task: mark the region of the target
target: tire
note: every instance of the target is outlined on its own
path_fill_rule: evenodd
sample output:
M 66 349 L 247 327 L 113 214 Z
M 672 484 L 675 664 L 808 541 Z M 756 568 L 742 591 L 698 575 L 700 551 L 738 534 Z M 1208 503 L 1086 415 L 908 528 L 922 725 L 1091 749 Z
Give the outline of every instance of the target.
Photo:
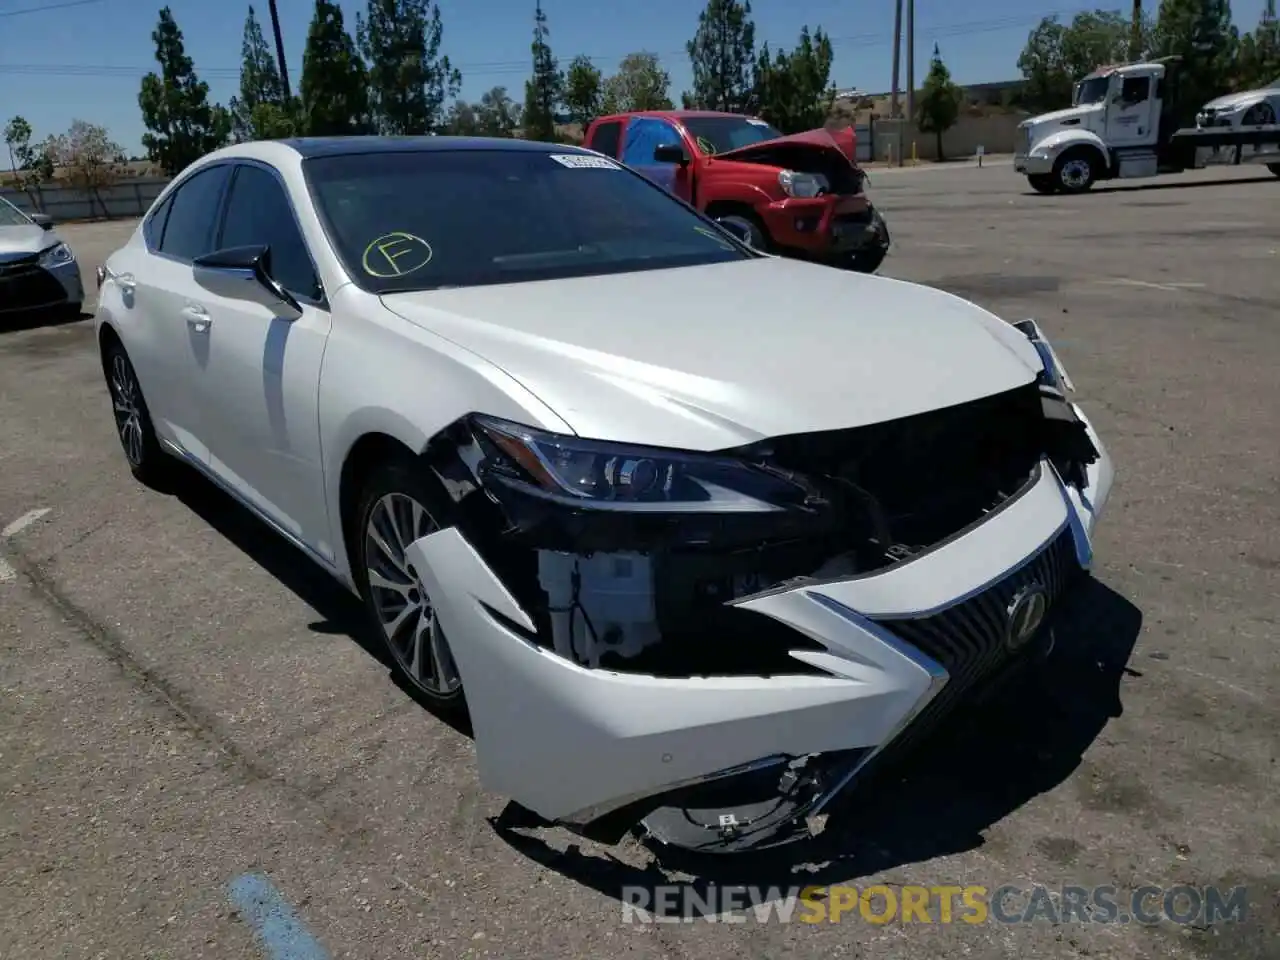
M 1075 194 L 1087 192 L 1096 180 L 1100 159 L 1094 150 L 1077 148 L 1066 152 L 1055 163 L 1052 176 L 1054 180 L 1056 190 L 1069 194 Z
M 1027 177 L 1028 182 L 1032 189 L 1038 193 L 1048 195 L 1055 193 L 1057 189 L 1057 182 L 1053 174 L 1034 174 Z
M 155 433 L 153 423 L 134 368 L 122 344 L 115 341 L 106 345 L 102 352 L 103 367 L 112 406 L 117 435 L 131 472 L 138 481 L 154 488 L 166 488 L 175 462 L 163 449 Z
M 715 218 L 718 222 L 735 224 L 752 236 L 750 243 L 753 249 L 766 253 L 771 251 L 773 245 L 770 237 L 762 222 L 753 214 L 742 212 L 734 212 L 720 215 Z
M 384 646 L 397 679 L 435 711 L 453 717 L 465 716 L 466 706 L 461 677 L 442 629 L 436 619 L 420 573 L 404 557 L 403 548 L 426 534 L 450 525 L 447 497 L 408 457 L 387 460 L 372 468 L 362 488 L 350 531 L 353 578 L 362 599 L 370 632 Z
M 1267 168 L 1274 176 L 1280 177 L 1280 163 L 1274 163 L 1270 164 L 1267 164 Z
M 866 249 L 860 250 L 852 256 L 849 266 L 853 271 L 866 274 L 873 274 L 883 263 L 887 255 L 888 247 L 877 244 Z

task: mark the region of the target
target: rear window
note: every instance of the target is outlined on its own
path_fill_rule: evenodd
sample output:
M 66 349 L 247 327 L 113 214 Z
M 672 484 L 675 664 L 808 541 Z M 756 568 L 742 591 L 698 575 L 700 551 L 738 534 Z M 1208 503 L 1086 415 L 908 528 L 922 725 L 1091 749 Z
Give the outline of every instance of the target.
M 699 265 L 748 259 L 754 256 L 730 240 L 719 228 L 621 164 L 587 153 L 555 153 L 526 150 L 464 150 L 368 154 L 308 159 L 302 165 L 329 238 L 356 283 L 375 293 L 551 279 Z
M 617 157 L 622 125 L 621 121 L 609 121 L 598 124 L 592 132 L 590 141 L 587 145 L 592 149 L 613 157 Z

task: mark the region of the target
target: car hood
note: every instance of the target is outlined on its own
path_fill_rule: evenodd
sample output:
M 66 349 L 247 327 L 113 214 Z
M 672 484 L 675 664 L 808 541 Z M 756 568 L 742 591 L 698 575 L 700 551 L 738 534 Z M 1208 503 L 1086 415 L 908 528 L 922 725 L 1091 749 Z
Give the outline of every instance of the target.
M 1226 95 L 1207 102 L 1201 110 L 1228 110 L 1238 108 L 1266 98 L 1267 95 L 1273 95 L 1280 99 L 1280 90 L 1264 90 L 1260 89 Z
M 36 224 L 15 226 L 0 226 L 0 259 L 12 259 L 14 255 L 28 255 L 37 253 L 58 242 L 57 238 Z
M 1033 347 L 1017 330 L 975 305 L 930 287 L 778 258 L 763 258 L 733 263 L 605 276 L 384 295 L 382 302 L 392 312 L 485 358 L 531 390 L 581 436 L 695 450 L 722 449 L 775 436 L 852 427 L 906 416 L 994 394 L 1032 381 L 1042 366 Z
M 834 151 L 856 165 L 856 135 L 852 126 L 834 132 L 821 128 L 767 140 L 719 153 L 714 156 L 716 161 L 731 160 L 749 162 L 767 154 L 782 144 L 796 144 L 809 147 L 821 151 Z
M 1026 127 L 1036 127 L 1042 125 L 1058 124 L 1071 119 L 1083 119 L 1092 114 L 1100 112 L 1104 108 L 1099 104 L 1087 104 L 1053 111 L 1035 116 L 1023 121 L 1019 126 Z

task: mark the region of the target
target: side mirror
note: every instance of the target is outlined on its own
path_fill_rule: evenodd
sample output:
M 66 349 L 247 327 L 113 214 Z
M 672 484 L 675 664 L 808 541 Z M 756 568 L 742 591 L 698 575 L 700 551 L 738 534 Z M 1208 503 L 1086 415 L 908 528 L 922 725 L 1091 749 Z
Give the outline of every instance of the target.
M 54 221 L 50 215 L 42 213 L 34 213 L 28 215 L 30 220 L 35 224 L 39 226 L 45 231 L 51 231 L 54 227 Z
M 654 161 L 658 163 L 675 163 L 683 166 L 688 164 L 689 160 L 683 148 L 677 144 L 664 144 L 656 147 L 653 156 Z
M 193 262 L 193 277 L 200 286 L 220 296 L 259 303 L 291 319 L 296 319 L 302 315 L 302 307 L 294 297 L 270 276 L 270 247 L 265 245 L 251 245 L 220 250 L 196 258 Z

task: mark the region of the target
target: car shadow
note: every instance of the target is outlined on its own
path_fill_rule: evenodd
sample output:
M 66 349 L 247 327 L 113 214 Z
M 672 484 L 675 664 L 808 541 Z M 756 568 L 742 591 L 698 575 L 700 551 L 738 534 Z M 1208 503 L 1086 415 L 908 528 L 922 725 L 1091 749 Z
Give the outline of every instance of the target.
M 1142 625 L 1142 614 L 1134 605 L 1102 583 L 1089 578 L 1071 600 L 1056 629 L 1057 642 L 1053 654 L 983 706 L 956 717 L 947 729 L 895 768 L 884 770 L 849 793 L 831 812 L 820 836 L 769 851 L 735 855 L 691 855 L 663 848 L 642 868 L 625 863 L 610 853 L 585 853 L 577 842 L 560 852 L 538 831 L 527 831 L 514 804 L 490 822 L 498 836 L 520 853 L 598 892 L 635 904 L 636 889 L 675 884 L 692 888 L 692 899 L 677 898 L 677 904 L 715 903 L 707 888 L 738 885 L 777 890 L 781 896 L 798 887 L 838 884 L 898 867 L 981 848 L 984 831 L 1036 797 L 1061 785 L 1080 764 L 1084 753 L 1110 720 L 1121 715 L 1120 684 L 1124 676 L 1142 677 L 1127 665 Z
M 66 310 L 27 311 L 0 316 L 0 334 L 67 326 L 85 320 L 93 319 L 93 314 L 82 311 L 73 312 Z
M 1275 181 L 1276 177 L 1268 173 L 1260 177 L 1242 178 L 1223 178 L 1211 180 L 1189 180 L 1160 183 L 1106 186 L 1096 186 L 1087 192 L 1070 195 L 1067 199 L 1075 200 L 1080 198 L 1112 196 L 1116 194 L 1137 193 L 1152 191 L 1164 191 L 1204 187 L 1251 184 Z M 1022 192 L 1023 196 L 1050 199 L 1064 195 L 1044 195 L 1032 190 Z
M 348 636 L 366 653 L 389 671 L 394 682 L 408 696 L 454 730 L 468 737 L 472 735 L 466 719 L 439 712 L 401 679 L 392 669 L 392 661 L 381 641 L 368 627 L 360 600 L 342 586 L 310 557 L 277 534 L 254 514 L 197 470 L 184 464 L 177 464 L 173 478 L 155 489 L 174 496 L 210 527 L 235 546 L 293 593 L 318 616 L 307 627 L 318 634 Z

